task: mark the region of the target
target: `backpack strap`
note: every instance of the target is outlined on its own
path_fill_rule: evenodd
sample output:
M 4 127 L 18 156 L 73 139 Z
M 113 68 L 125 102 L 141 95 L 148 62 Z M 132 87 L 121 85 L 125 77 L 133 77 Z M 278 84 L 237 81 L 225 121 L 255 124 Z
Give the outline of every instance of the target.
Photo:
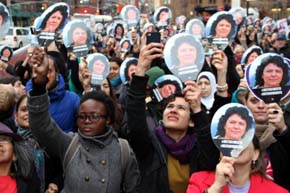
M 125 139 L 119 138 L 121 153 L 121 169 L 123 180 L 125 176 L 125 170 L 126 170 L 129 159 L 130 151 L 130 147 L 128 141 Z
M 69 163 L 76 154 L 77 153 L 79 148 L 80 148 L 79 137 L 77 133 L 76 133 L 73 138 L 71 142 L 66 151 L 63 161 L 63 172 L 65 176 L 65 172 Z

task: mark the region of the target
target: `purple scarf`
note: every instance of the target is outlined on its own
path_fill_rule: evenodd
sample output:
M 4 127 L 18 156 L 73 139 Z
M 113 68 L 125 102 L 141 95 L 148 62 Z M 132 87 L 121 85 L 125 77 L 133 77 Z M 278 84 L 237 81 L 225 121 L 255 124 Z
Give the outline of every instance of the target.
M 156 134 L 161 143 L 165 145 L 169 153 L 175 158 L 182 164 L 186 164 L 189 163 L 189 160 L 191 156 L 192 150 L 196 142 L 196 138 L 194 134 L 187 134 L 178 142 L 176 142 L 166 134 L 164 128 L 162 127 L 160 127 L 156 129 Z

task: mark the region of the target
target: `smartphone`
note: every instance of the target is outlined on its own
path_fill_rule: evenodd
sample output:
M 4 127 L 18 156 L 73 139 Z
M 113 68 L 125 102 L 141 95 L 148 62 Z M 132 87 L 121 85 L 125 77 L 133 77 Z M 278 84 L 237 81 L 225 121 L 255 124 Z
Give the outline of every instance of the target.
M 160 43 L 161 41 L 161 34 L 158 32 L 148 32 L 146 35 L 146 43 L 147 45 L 151 43 L 151 42 Z

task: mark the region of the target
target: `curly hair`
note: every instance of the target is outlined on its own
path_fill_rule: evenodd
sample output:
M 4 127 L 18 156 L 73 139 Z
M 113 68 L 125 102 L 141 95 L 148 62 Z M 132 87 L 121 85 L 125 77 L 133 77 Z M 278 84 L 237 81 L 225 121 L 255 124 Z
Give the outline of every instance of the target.
M 248 63 L 248 59 L 252 53 L 256 52 L 259 56 L 260 55 L 262 54 L 262 50 L 258 48 L 255 48 L 251 50 L 246 56 L 244 62 L 246 65 Z
M 201 52 L 203 49 L 198 43 L 197 45 L 197 41 L 193 38 L 186 36 L 181 36 L 173 43 L 175 43 L 173 47 L 172 45 L 170 52 L 171 56 L 171 61 L 172 67 L 174 66 L 178 66 L 180 62 L 179 63 L 178 55 L 177 53 L 180 46 L 185 43 L 188 44 L 192 45 L 196 50 L 196 58 L 194 62 L 193 60 L 193 64 L 197 62 L 195 61 L 202 62 L 197 60 L 201 54 Z
M 110 65 L 106 65 L 107 64 L 107 60 L 106 56 L 102 55 L 100 56 L 94 56 L 93 59 L 90 60 L 88 64 L 88 67 L 92 67 L 91 66 L 93 67 L 95 62 L 97 61 L 95 60 L 99 60 L 104 64 L 105 64 L 105 68 L 104 72 L 109 71 L 110 67 Z
M 95 91 L 89 92 L 82 96 L 80 100 L 80 105 L 87 101 L 88 100 L 92 99 L 93 100 L 103 103 L 105 107 L 107 115 L 110 120 L 110 124 L 114 123 L 115 121 L 115 104 L 112 98 L 104 93 L 103 91 L 99 90 Z
M 73 43 L 71 45 L 72 47 L 74 43 L 73 40 L 73 32 L 78 28 L 82 29 L 82 30 L 86 31 L 87 35 L 86 45 L 87 44 L 88 46 L 91 42 L 91 35 L 89 30 L 85 23 L 81 21 L 77 21 L 79 22 L 73 23 L 70 27 L 70 28 L 67 33 L 71 35 L 66 36 L 68 37 L 68 42 L 69 42 Z
M 250 116 L 248 111 L 247 109 L 243 107 L 238 107 L 234 106 L 229 108 L 228 108 L 225 113 L 225 114 L 220 117 L 217 128 L 217 132 L 215 136 L 224 137 L 225 135 L 225 128 L 224 128 L 227 121 L 229 117 L 235 114 L 240 116 L 245 122 L 246 120 L 246 130 L 244 134 L 245 135 L 248 130 L 254 128 L 251 128 L 254 122 L 254 119 Z
M 132 59 L 128 61 L 124 70 L 125 78 L 126 81 L 130 81 L 130 77 L 129 76 L 128 71 L 131 65 L 133 65 L 137 66 L 138 60 L 136 59 Z
M 270 56 L 266 57 L 262 60 L 260 65 L 257 67 L 256 72 L 255 78 L 256 82 L 255 83 L 255 87 L 258 86 L 264 86 L 264 81 L 262 77 L 263 73 L 264 70 L 267 65 L 271 63 L 275 64 L 278 67 L 282 69 L 283 73 L 282 81 L 280 83 L 281 88 L 282 86 L 286 85 L 289 80 L 288 72 L 289 70 L 288 65 L 284 63 L 283 59 L 282 57 L 278 55 L 273 55 L 275 56 Z
M 125 36 L 124 35 L 124 30 L 125 32 L 123 25 L 119 23 L 117 24 L 116 25 L 114 29 L 114 32 L 115 36 L 118 35 L 117 32 L 117 28 L 120 27 L 121 27 L 122 31 L 121 37 Z
M 232 15 L 230 14 L 220 14 L 212 24 L 211 28 L 210 29 L 210 35 L 214 37 L 216 34 L 216 28 L 218 24 L 221 20 L 225 20 L 231 24 L 231 30 L 228 36 L 228 38 L 230 38 L 235 35 L 235 26 L 236 24 L 234 19 Z
M 161 8 L 157 14 L 157 18 L 156 16 L 157 20 L 157 21 L 161 20 L 159 18 L 162 12 L 165 12 L 169 14 L 169 8 L 165 7 L 163 8 Z M 170 21 L 170 19 L 169 16 L 166 22 L 169 23 Z
M 65 20 L 67 19 L 68 15 L 68 7 L 64 5 L 60 5 L 58 6 L 57 6 L 50 12 L 46 15 L 45 16 L 40 26 L 41 29 L 44 29 L 47 23 L 47 22 L 51 15 L 58 11 L 60 11 L 61 15 L 63 16 L 62 20 L 59 25 L 56 29 L 57 32 L 58 30 L 63 28 L 65 24 Z
M 157 87 L 160 88 L 161 88 L 165 85 L 171 84 L 175 86 L 176 89 L 175 92 L 182 92 L 182 88 L 181 88 L 179 83 L 175 80 L 165 80 L 157 84 Z

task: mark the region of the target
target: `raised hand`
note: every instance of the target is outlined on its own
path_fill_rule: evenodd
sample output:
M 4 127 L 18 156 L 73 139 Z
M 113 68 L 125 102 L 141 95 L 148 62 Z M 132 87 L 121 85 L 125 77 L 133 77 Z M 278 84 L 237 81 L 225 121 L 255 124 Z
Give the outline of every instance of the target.
M 47 55 L 43 47 L 35 47 L 32 54 L 30 61 L 30 64 L 32 68 L 32 75 L 33 83 L 36 84 L 46 84 L 48 80 L 47 81 L 47 76 L 49 68 L 48 59 Z
M 185 84 L 186 86 L 183 91 L 185 96 L 185 100 L 188 102 L 189 102 L 191 110 L 195 113 L 197 113 L 201 111 L 201 90 L 197 83 L 196 83 L 193 81 L 186 81 Z

